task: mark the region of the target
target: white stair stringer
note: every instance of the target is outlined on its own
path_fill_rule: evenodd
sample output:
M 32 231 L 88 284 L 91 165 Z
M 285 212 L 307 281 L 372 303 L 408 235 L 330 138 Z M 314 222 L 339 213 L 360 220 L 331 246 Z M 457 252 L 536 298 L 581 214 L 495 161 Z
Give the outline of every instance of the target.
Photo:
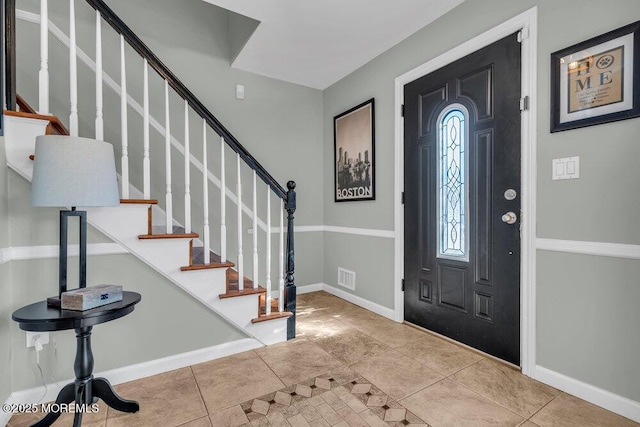
M 199 270 L 183 272 L 179 268 L 189 264 L 189 238 L 140 240 L 138 236 L 147 232 L 147 205 L 125 204 L 117 207 L 101 208 L 87 208 L 88 213 L 87 218 L 90 224 L 195 298 L 210 309 L 260 342 L 266 345 L 286 341 L 287 318 L 273 319 L 266 322 L 252 323 L 252 319 L 258 317 L 259 294 L 220 299 L 219 295 L 226 292 L 226 272 L 224 268 Z M 48 121 L 5 116 L 5 142 L 8 166 L 30 182 L 34 163 L 27 157 L 34 152 L 36 136 L 44 134 Z

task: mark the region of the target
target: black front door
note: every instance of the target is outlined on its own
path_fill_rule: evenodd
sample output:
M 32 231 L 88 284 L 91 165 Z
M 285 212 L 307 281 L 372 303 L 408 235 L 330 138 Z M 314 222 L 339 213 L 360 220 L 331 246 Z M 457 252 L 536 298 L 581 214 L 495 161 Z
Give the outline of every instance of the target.
M 520 162 L 520 44 L 515 33 L 406 85 L 404 89 L 405 111 L 404 159 L 405 165 L 405 231 L 405 320 L 461 342 L 514 364 L 520 364 Z

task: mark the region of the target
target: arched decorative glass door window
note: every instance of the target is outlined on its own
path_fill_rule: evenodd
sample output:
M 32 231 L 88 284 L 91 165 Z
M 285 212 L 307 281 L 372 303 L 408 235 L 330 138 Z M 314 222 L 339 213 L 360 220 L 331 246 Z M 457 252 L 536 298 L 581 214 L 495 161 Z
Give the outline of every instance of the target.
M 438 120 L 438 198 L 437 202 L 438 216 L 438 257 L 468 261 L 469 231 L 468 198 L 468 166 L 467 162 L 468 136 L 468 112 L 465 107 L 459 104 L 454 104 L 441 113 Z

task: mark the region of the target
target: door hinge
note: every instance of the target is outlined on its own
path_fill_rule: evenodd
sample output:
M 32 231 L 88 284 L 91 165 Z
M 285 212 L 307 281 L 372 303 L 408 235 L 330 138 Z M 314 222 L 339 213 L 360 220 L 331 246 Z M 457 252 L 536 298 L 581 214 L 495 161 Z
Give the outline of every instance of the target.
M 517 35 L 517 40 L 520 44 L 521 42 L 529 37 L 529 31 L 528 27 L 523 27 L 522 30 L 519 31 Z
M 401 116 L 404 117 L 405 115 L 405 106 L 403 103 L 401 106 Z
M 405 204 L 405 192 L 402 192 L 401 195 L 401 204 Z
M 529 110 L 529 96 L 525 96 L 521 98 L 520 97 L 519 104 L 520 112 L 526 111 Z
M 405 291 L 405 280 L 404 277 L 401 281 L 402 286 L 401 290 L 404 291 Z

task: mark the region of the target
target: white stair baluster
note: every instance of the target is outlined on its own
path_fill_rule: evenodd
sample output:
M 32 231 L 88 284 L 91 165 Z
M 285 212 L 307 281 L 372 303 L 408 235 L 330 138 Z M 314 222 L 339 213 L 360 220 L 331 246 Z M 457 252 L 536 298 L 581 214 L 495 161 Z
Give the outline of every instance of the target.
M 102 19 L 99 11 L 96 10 L 96 72 L 95 76 L 96 88 L 96 107 L 95 130 L 95 138 L 98 140 L 104 140 L 103 102 L 103 73 L 102 50 L 102 38 L 101 23 Z
M 45 115 L 49 114 L 49 82 L 48 59 L 48 34 L 49 30 L 48 23 L 48 0 L 41 0 L 40 23 L 40 59 L 39 82 L 39 113 Z
M 150 142 L 150 124 L 149 101 L 149 88 L 148 65 L 147 58 L 144 59 L 143 78 L 143 198 L 147 200 L 151 199 L 150 192 L 150 148 L 149 150 Z
M 258 265 L 259 261 L 258 254 L 258 227 L 257 223 L 258 219 L 257 210 L 257 186 L 256 173 L 254 169 L 253 174 L 253 227 L 252 229 L 253 233 L 252 238 L 253 236 L 253 286 L 255 290 L 258 286 Z
M 221 146 L 220 151 L 221 172 L 220 173 L 220 189 L 221 193 L 220 200 L 221 220 L 220 229 L 220 239 L 221 237 L 220 252 L 221 262 L 223 263 L 227 261 L 226 254 L 226 187 L 226 181 L 225 174 L 226 176 L 225 163 L 225 145 L 224 137 L 220 137 L 220 142 Z
M 78 136 L 78 101 L 77 62 L 76 30 L 75 13 L 75 0 L 69 0 L 70 10 L 70 29 L 69 33 L 70 43 L 70 114 L 69 122 L 70 126 L 70 136 Z
M 127 103 L 126 67 L 125 62 L 125 47 L 124 36 L 120 35 L 121 67 L 121 138 L 122 144 L 121 167 L 121 179 L 122 189 L 121 193 L 123 199 L 129 199 L 129 171 L 128 148 L 128 126 Z
M 266 277 L 265 281 L 266 293 L 267 297 L 266 298 L 266 313 L 267 315 L 271 314 L 271 201 L 271 190 L 269 186 L 267 186 L 267 203 L 266 210 L 267 208 L 266 227 L 266 265 L 265 263 L 266 271 L 265 270 Z
M 166 197 L 165 201 L 166 219 L 166 234 L 172 234 L 173 230 L 172 199 L 171 160 L 171 144 L 170 121 L 169 92 L 169 85 L 167 80 L 165 80 L 165 167 Z
M 278 308 L 279 312 L 284 312 L 284 203 L 281 199 L 280 206 L 280 221 L 279 244 L 279 281 L 278 304 Z
M 191 208 L 190 185 L 190 152 L 189 129 L 189 108 L 188 101 L 185 99 L 184 118 L 185 133 L 184 140 L 184 158 L 185 180 L 185 233 L 191 233 Z
M 240 155 L 238 152 L 237 157 L 237 189 L 236 193 L 237 201 L 237 216 L 238 238 L 238 285 L 238 290 L 244 290 L 243 262 L 243 251 L 242 244 L 243 240 L 242 225 L 242 209 L 241 186 L 241 162 Z
M 207 140 L 206 136 L 207 128 L 206 120 L 203 119 L 203 149 L 202 147 L 203 155 L 203 196 L 204 234 L 203 238 L 204 250 L 204 264 L 210 264 L 210 239 L 209 216 L 209 207 L 208 184 L 208 169 L 207 146 Z

